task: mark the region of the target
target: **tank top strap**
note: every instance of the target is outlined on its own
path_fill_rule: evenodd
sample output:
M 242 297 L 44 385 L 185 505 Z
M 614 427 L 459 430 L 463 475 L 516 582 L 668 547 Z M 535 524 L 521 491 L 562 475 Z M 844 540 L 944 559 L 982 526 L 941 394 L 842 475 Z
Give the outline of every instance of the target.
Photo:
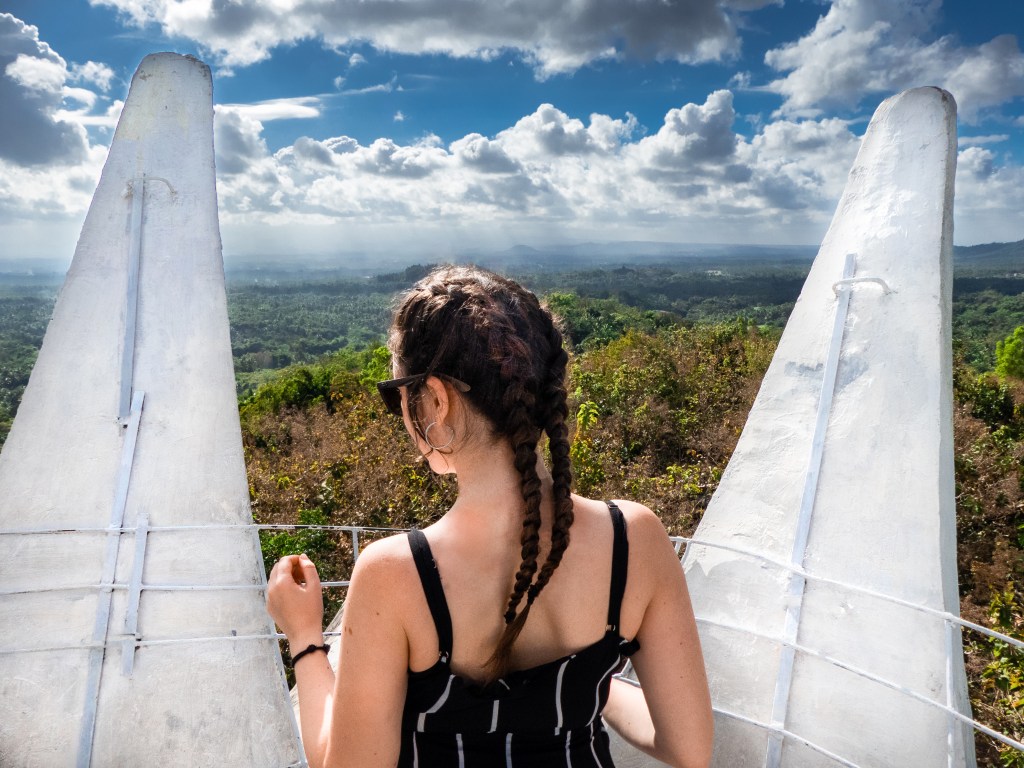
M 607 630 L 619 633 L 619 626 L 621 605 L 625 590 L 628 565 L 628 542 L 625 519 L 623 513 L 613 501 L 606 501 L 612 520 L 614 533 Z
M 428 605 L 435 625 L 439 643 L 439 657 L 441 661 L 447 663 L 451 656 L 453 644 L 453 634 L 450 614 L 437 567 L 425 535 L 419 529 L 413 529 L 408 532 L 409 543 Z

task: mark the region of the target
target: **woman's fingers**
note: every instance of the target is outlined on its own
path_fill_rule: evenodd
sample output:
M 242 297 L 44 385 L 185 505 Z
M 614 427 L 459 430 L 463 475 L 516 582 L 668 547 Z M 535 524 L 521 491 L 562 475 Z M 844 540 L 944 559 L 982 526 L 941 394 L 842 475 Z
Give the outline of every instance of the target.
M 274 566 L 271 572 L 271 578 L 284 579 L 290 578 L 294 583 L 302 586 L 309 585 L 319 587 L 320 582 L 315 564 L 304 553 L 300 555 L 288 555 L 281 558 Z
M 323 607 L 320 581 L 315 565 L 305 554 L 284 556 L 274 565 L 268 578 L 267 609 L 274 621 L 291 640 L 296 636 L 309 634 L 310 638 L 321 630 Z
M 303 553 L 298 557 L 298 565 L 303 582 L 312 588 L 320 589 L 320 580 L 316 566 L 308 556 Z

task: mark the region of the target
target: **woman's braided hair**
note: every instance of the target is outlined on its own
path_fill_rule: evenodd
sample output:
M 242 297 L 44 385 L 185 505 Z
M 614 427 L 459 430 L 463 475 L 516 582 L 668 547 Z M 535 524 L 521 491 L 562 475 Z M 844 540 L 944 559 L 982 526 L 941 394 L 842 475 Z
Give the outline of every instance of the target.
M 514 464 L 520 476 L 524 511 L 521 539 L 521 560 L 504 615 L 506 625 L 487 667 L 492 681 L 508 671 L 513 644 L 523 628 L 531 606 L 555 572 L 569 543 L 569 530 L 573 520 L 565 377 L 568 357 L 563 347 L 562 335 L 551 313 L 540 304 L 536 296 L 511 280 L 477 267 L 447 267 L 438 268 L 406 293 L 395 314 L 388 345 L 403 376 L 421 373 L 445 374 L 471 386 L 463 396 L 492 424 L 495 434 L 508 440 L 514 452 Z M 537 446 L 543 432 L 548 436 L 552 467 L 554 510 L 549 554 L 540 566 L 541 483 L 536 471 Z M 415 392 L 410 392 L 410 405 L 416 404 Z M 412 418 L 419 429 L 414 407 Z

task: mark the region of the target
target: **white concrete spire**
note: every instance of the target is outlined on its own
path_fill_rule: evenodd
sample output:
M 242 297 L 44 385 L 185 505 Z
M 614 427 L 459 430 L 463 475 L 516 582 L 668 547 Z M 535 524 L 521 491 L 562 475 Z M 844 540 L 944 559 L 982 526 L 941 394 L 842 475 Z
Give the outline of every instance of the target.
M 700 631 L 716 715 L 715 766 L 899 766 L 958 767 L 974 765 L 973 731 L 942 706 L 970 717 L 959 628 L 912 605 L 958 615 L 952 434 L 951 301 L 952 204 L 956 151 L 955 104 L 948 92 L 920 87 L 884 101 L 871 121 L 834 218 L 793 311 L 731 461 L 696 533 L 683 559 Z M 622 766 L 648 765 L 642 758 L 623 755 Z
M 212 86 L 209 68 L 193 58 L 160 53 L 145 58 L 136 73 L 64 286 L 0 463 L 0 763 L 15 766 L 290 766 L 303 762 L 290 712 L 277 643 L 264 608 L 261 557 L 250 515 L 231 358 L 214 177 Z M 30 529 L 67 532 L 14 533 Z

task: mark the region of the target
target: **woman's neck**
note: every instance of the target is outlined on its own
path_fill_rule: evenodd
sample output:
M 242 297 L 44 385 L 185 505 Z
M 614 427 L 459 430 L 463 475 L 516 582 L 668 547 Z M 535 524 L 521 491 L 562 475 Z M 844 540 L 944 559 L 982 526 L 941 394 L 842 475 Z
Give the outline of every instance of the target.
M 518 540 L 522 527 L 522 516 L 518 513 L 522 506 L 521 476 L 514 465 L 514 454 L 506 441 L 499 441 L 485 448 L 459 454 L 456 468 L 458 487 L 458 498 L 445 517 L 449 524 L 462 526 L 462 521 L 472 524 L 465 528 L 501 540 L 511 538 Z M 542 518 L 547 519 L 551 487 L 551 476 L 538 451 L 536 467 L 542 490 Z M 500 514 L 500 512 L 513 510 L 514 514 Z

